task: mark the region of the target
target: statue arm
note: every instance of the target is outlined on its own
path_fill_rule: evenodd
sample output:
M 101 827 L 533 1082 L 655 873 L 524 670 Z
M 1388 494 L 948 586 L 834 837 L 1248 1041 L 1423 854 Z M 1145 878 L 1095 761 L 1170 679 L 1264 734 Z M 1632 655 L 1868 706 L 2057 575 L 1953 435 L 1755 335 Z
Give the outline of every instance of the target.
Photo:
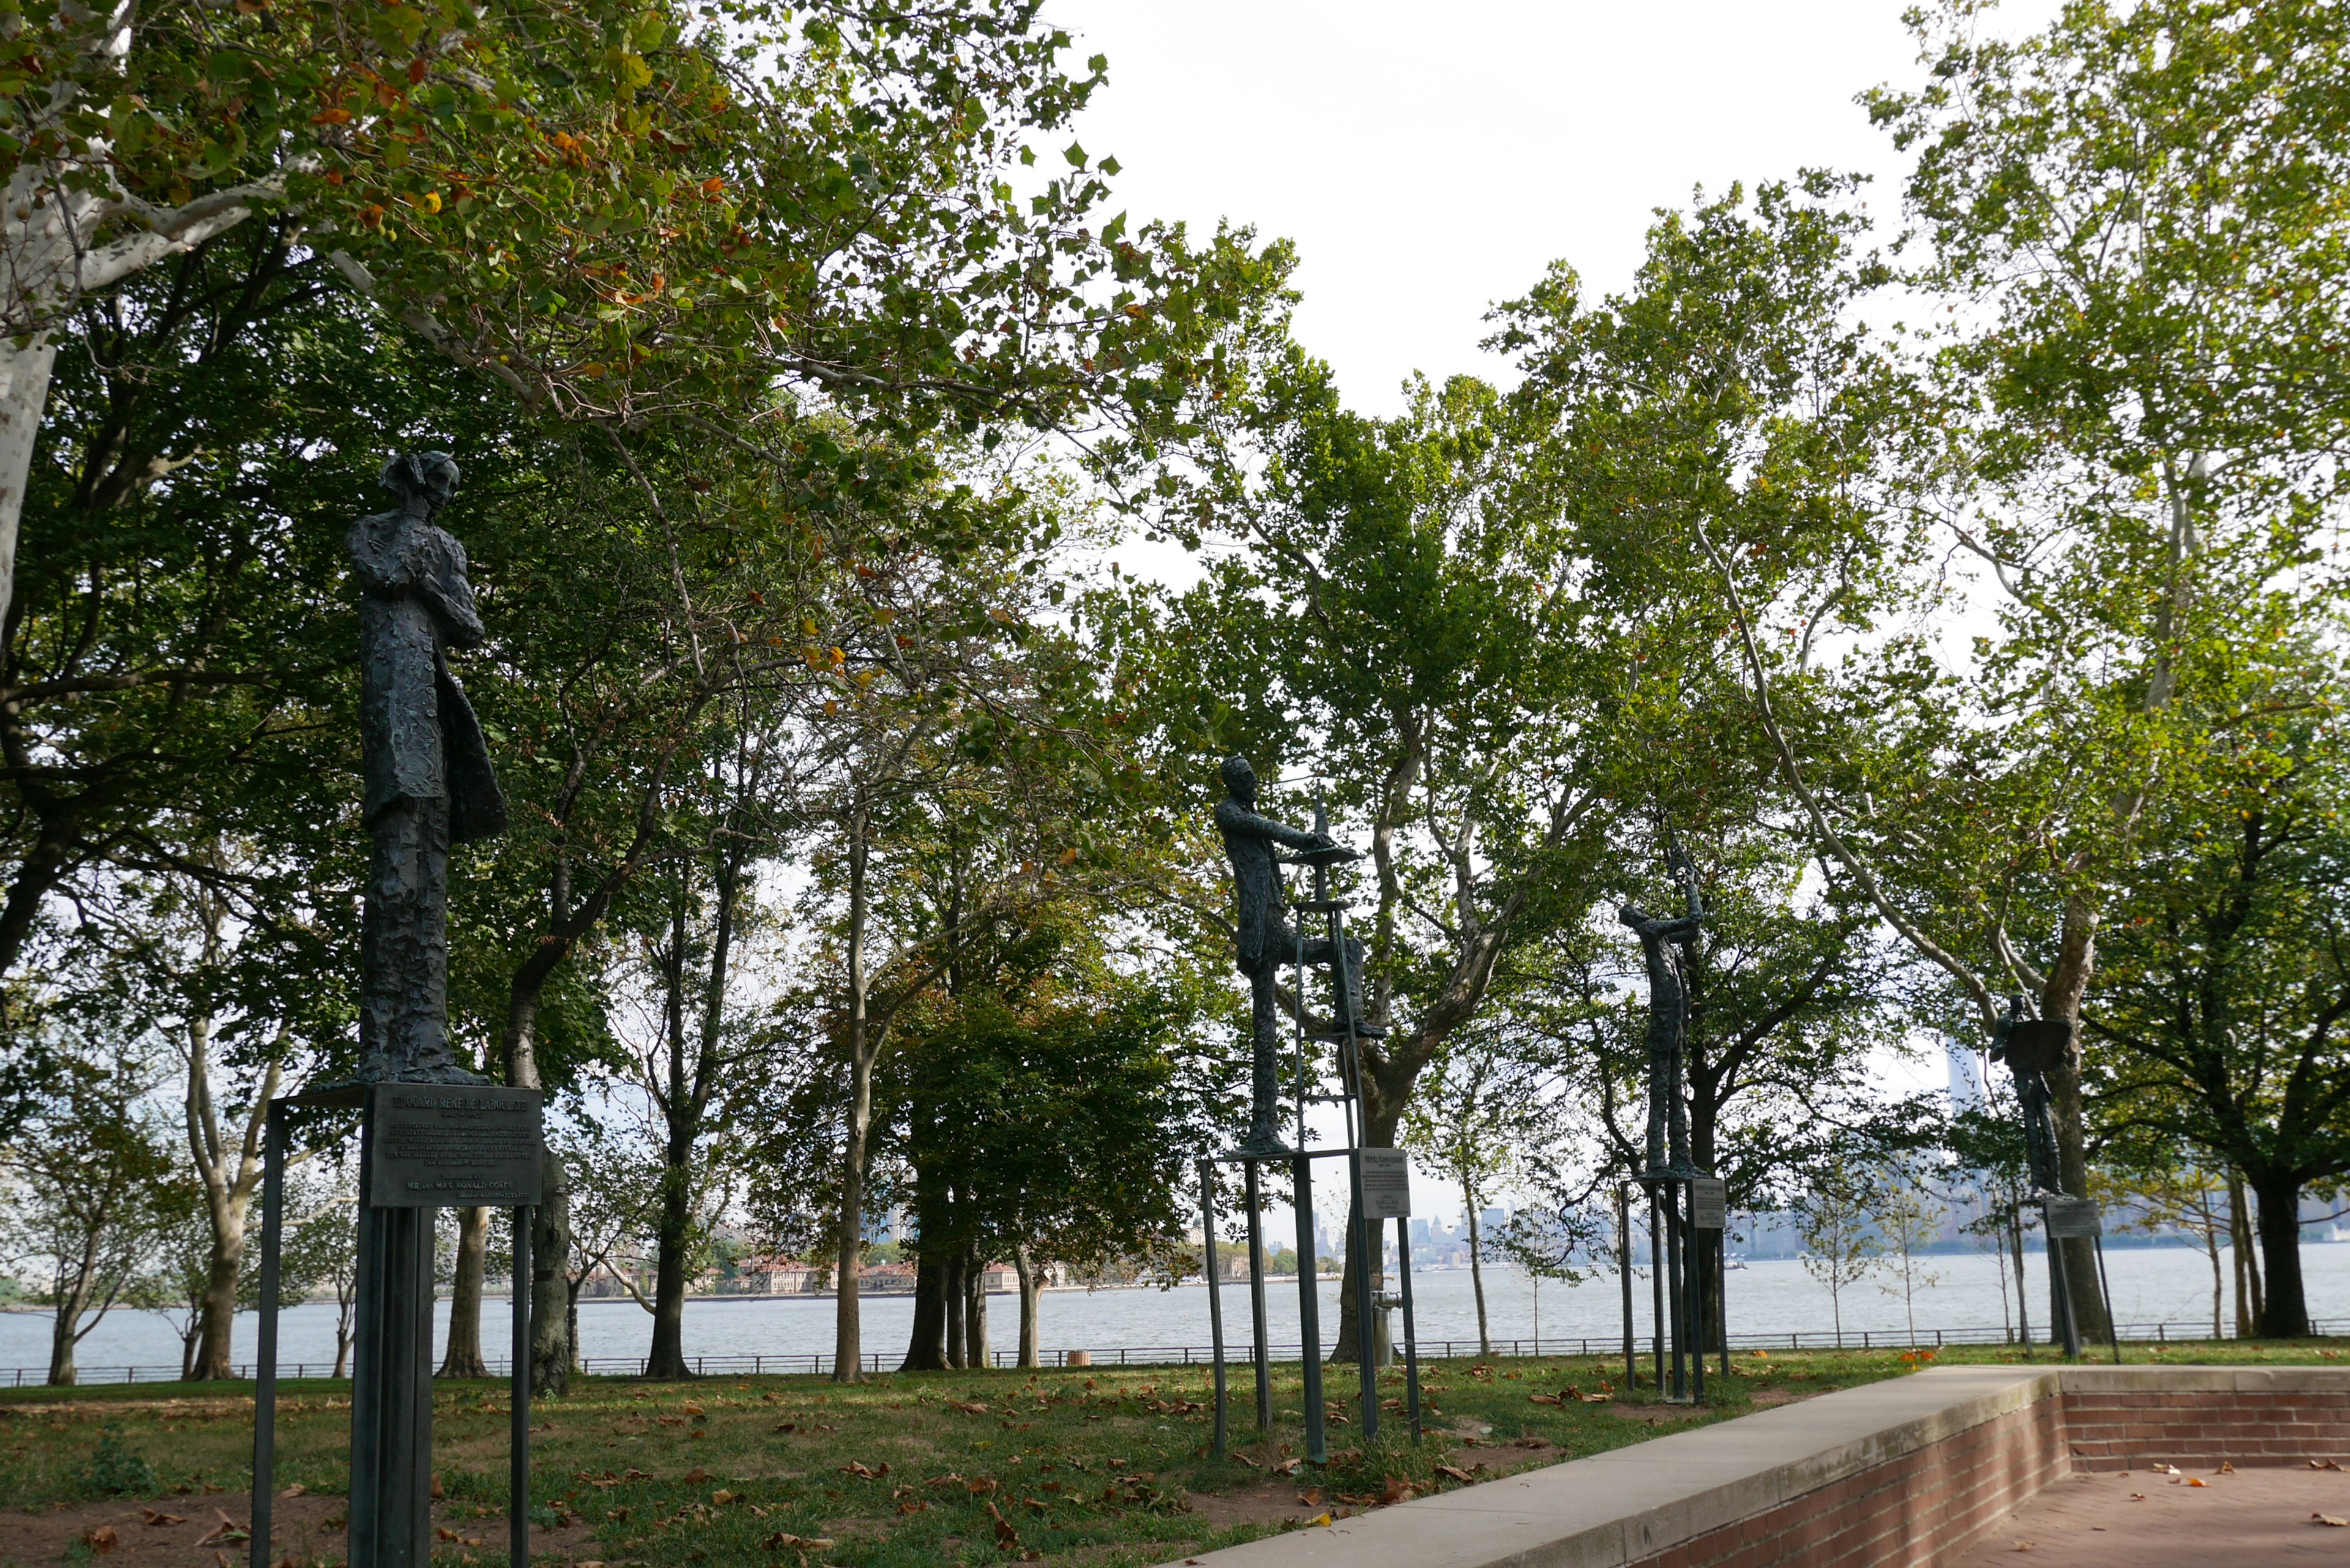
M 415 587 L 433 610 L 451 646 L 470 649 L 481 643 L 486 636 L 466 574 L 466 565 L 462 547 L 446 535 L 432 541 L 431 568 L 419 573 Z
M 1218 804 L 1215 815 L 1219 826 L 1227 831 L 1243 836 L 1266 839 L 1297 850 L 1328 847 L 1331 842 L 1326 836 L 1294 828 L 1240 806 L 1228 800 Z

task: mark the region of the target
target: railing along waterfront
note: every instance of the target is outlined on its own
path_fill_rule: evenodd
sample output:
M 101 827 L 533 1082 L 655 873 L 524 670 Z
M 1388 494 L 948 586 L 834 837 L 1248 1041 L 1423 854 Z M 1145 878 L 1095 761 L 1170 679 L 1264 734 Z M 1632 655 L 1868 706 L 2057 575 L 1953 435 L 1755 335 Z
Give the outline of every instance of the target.
M 1732 1350 L 1915 1350 L 2020 1343 L 2014 1332 L 1993 1326 L 1927 1330 L 1879 1330 L 1733 1333 L 1727 1337 Z M 1622 1336 L 1617 1334 L 1493 1339 L 1488 1352 L 1472 1340 L 1421 1340 L 1418 1348 L 1421 1359 L 1461 1360 L 1621 1355 Z M 1047 1368 L 1150 1367 L 1209 1364 L 1213 1355 L 1209 1346 L 1159 1346 L 1044 1350 L 1041 1364 Z M 833 1368 L 834 1357 L 825 1353 L 707 1355 L 685 1358 L 695 1376 L 765 1376 L 826 1374 Z M 2124 1344 L 2209 1343 L 2208 1325 L 2171 1322 L 2119 1324 Z M 174 1384 L 182 1381 L 178 1366 L 79 1367 L 78 1384 Z M 647 1357 L 588 1356 L 577 1368 L 589 1376 L 646 1377 Z M 332 1363 L 280 1363 L 277 1375 L 282 1379 L 330 1379 Z M 46 1368 L 0 1369 L 0 1386 L 37 1386 L 46 1384 Z M 2350 1336 L 2350 1318 L 2313 1320 L 2313 1338 Z M 859 1358 L 862 1371 L 894 1371 L 897 1353 L 868 1352 Z M 1296 1361 L 1302 1354 L 1299 1344 L 1274 1342 L 1268 1347 L 1274 1361 Z M 1227 1364 L 1245 1364 L 1253 1354 L 1246 1341 L 1227 1344 Z M 1017 1365 L 1016 1352 L 994 1351 L 989 1364 L 1004 1369 Z M 494 1378 L 510 1375 L 511 1362 L 484 1363 Z M 233 1367 L 235 1381 L 250 1381 L 250 1363 Z M 2045 1340 L 2034 1339 L 2035 1348 L 2049 1349 Z

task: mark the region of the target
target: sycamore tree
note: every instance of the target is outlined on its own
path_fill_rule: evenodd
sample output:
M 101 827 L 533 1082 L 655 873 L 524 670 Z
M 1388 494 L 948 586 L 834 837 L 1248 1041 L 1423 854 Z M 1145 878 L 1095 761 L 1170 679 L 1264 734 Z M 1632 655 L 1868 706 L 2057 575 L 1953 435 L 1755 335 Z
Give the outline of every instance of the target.
M 1869 95 L 1870 111 L 1917 160 L 1906 193 L 1932 253 L 1915 281 L 1944 296 L 1955 321 L 1936 358 L 1950 442 L 1909 477 L 1927 500 L 1909 514 L 1975 570 L 1921 586 L 1962 589 L 1987 629 L 1964 665 L 1940 657 L 1926 637 L 1892 638 L 1881 663 L 1821 705 L 1839 711 L 1812 749 L 1823 833 L 1921 954 L 1950 973 L 1986 1022 L 1999 991 L 2024 992 L 2043 1016 L 2079 1023 L 2093 992 L 2106 915 L 2166 790 L 2194 790 L 2209 746 L 2267 689 L 2293 682 L 2300 631 L 2339 586 L 2327 539 L 2346 438 L 2339 346 L 2350 337 L 2341 290 L 2350 138 L 2341 67 L 2348 23 L 2335 5 L 2074 5 L 2036 35 L 2002 39 L 1982 26 L 1983 6 L 1958 0 L 1918 15 L 1928 85 Z M 2085 1192 L 2084 1061 L 2077 1054 L 2054 1077 L 2062 1185 Z M 2084 1332 L 2103 1336 L 2103 1302 L 2078 1290 Z M 2085 1242 L 2065 1242 L 2073 1279 L 2095 1277 Z
M 2150 808 L 2105 929 L 2101 980 L 2083 1014 L 2095 1049 L 2085 1063 L 2093 1126 L 2139 1169 L 2199 1172 L 2237 1172 L 2256 1199 L 2263 1284 L 2255 1332 L 2292 1338 L 2310 1332 L 2301 1262 L 2300 1204 L 2304 1189 L 2334 1190 L 2350 1172 L 2350 912 L 2342 902 L 2344 778 L 2339 760 L 2344 688 L 2335 678 L 2272 691 L 2215 735 L 2189 787 L 2172 786 Z
M 701 8 L 598 0 L 432 0 L 417 5 L 306 0 L 151 8 L 36 0 L 9 7 L 0 29 L 0 132 L 12 161 L 0 247 L 0 622 L 57 336 L 84 302 L 262 213 L 284 216 L 361 292 L 433 347 L 498 379 L 526 403 L 574 418 L 635 428 L 673 417 L 816 474 L 806 448 L 826 442 L 787 415 L 749 430 L 743 416 L 780 381 L 821 404 L 854 404 L 917 431 L 1003 413 L 1052 425 L 1075 417 L 1101 376 L 1134 408 L 1149 406 L 1154 261 L 1097 208 L 1110 173 L 1076 144 L 1040 150 L 1067 169 L 1017 197 L 1010 182 L 1098 85 L 1105 61 L 1066 70 L 1067 35 L 1036 24 L 1034 0 L 967 0 L 901 12 L 845 0 L 805 5 L 749 0 Z

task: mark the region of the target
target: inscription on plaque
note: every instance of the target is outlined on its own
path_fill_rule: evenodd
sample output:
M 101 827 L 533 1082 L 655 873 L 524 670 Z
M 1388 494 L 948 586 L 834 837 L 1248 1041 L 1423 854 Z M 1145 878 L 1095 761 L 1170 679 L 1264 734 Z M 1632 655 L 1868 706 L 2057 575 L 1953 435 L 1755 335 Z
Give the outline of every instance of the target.
M 1726 1181 L 1721 1179 L 1697 1178 L 1690 1180 L 1690 1210 L 1692 1229 L 1721 1231 L 1726 1227 Z
M 2091 1199 L 2051 1196 L 2043 1199 L 2047 1232 L 2052 1238 L 2064 1239 L 2101 1237 L 2101 1215 L 2097 1204 Z
M 540 1199 L 543 1096 L 536 1090 L 390 1083 L 373 1085 L 369 1108 L 370 1140 L 368 1201 L 372 1207 L 510 1207 L 536 1205 Z
M 1369 1220 L 1379 1220 L 1409 1217 L 1410 1212 L 1409 1161 L 1406 1154 L 1401 1150 L 1366 1148 L 1359 1151 L 1365 1214 Z

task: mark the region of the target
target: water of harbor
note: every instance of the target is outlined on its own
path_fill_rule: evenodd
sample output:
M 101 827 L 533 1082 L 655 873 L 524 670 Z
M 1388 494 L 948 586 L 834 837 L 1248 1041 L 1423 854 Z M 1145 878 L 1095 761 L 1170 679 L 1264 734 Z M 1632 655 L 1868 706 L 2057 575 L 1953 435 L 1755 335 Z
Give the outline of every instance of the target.
M 1894 1274 L 1844 1288 L 1839 1303 L 1794 1260 L 1758 1260 L 1729 1275 L 1728 1324 L 1735 1334 L 1825 1334 L 1838 1318 L 1848 1334 L 1905 1333 L 1912 1317 L 1929 1342 L 1935 1330 L 2000 1329 L 2016 1312 L 2012 1280 L 2003 1311 L 1999 1267 L 1988 1253 L 1922 1256 L 1908 1302 Z M 1196 1282 L 1169 1290 L 1153 1287 L 1048 1291 L 1042 1303 L 1041 1340 L 1045 1350 L 1206 1346 L 1210 1336 L 1206 1286 Z M 683 1316 L 687 1355 L 828 1355 L 837 1306 L 832 1298 L 711 1298 L 690 1300 Z M 1605 1340 L 1621 1334 L 1622 1286 L 1611 1272 L 1572 1286 L 1490 1265 L 1484 1274 L 1492 1337 Z M 2126 1324 L 2169 1324 L 2171 1335 L 2210 1331 L 2213 1274 L 2207 1255 L 2186 1248 L 2115 1248 L 2106 1254 L 2117 1314 Z M 78 1359 L 89 1371 L 121 1366 L 175 1370 L 181 1359 L 175 1314 L 116 1309 L 83 1340 Z M 1465 1270 L 1414 1273 L 1416 1314 L 1422 1341 L 1475 1342 L 1478 1329 L 1470 1274 Z M 650 1334 L 650 1315 L 629 1300 L 583 1302 L 579 1314 L 584 1354 L 598 1359 L 642 1356 Z M 2306 1244 L 2302 1250 L 2311 1314 L 2320 1319 L 2350 1317 L 2350 1244 Z M 334 1309 L 316 1303 L 289 1308 L 281 1318 L 281 1363 L 319 1367 L 333 1362 Z M 0 1313 L 0 1370 L 46 1367 L 50 1321 L 45 1313 Z M 864 1347 L 896 1358 L 910 1329 L 910 1297 L 870 1297 L 861 1303 Z M 1268 1293 L 1268 1339 L 1276 1345 L 1297 1341 L 1298 1294 L 1294 1282 L 1278 1282 Z M 1017 1298 L 990 1297 L 991 1344 L 1007 1351 L 1016 1343 Z M 2033 1338 L 2046 1337 L 2044 1258 L 2027 1255 Z M 1224 1286 L 1226 1332 L 1235 1345 L 1248 1339 L 1246 1286 Z M 1317 1288 L 1325 1338 L 1337 1324 L 1337 1282 L 1325 1279 Z M 1647 1333 L 1650 1288 L 1642 1270 L 1634 1291 L 1636 1328 Z M 485 1338 L 494 1357 L 506 1320 L 502 1303 L 485 1314 Z M 238 1319 L 235 1353 L 240 1361 L 253 1355 L 255 1322 L 248 1313 Z

